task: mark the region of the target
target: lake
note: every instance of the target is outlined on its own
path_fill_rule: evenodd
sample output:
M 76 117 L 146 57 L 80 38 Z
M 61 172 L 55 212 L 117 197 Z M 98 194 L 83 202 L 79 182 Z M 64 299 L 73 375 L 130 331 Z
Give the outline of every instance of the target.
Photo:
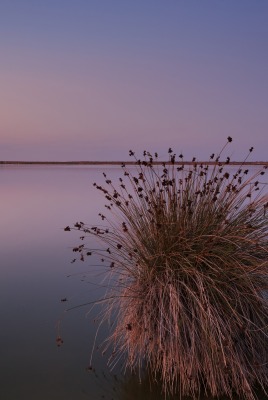
M 78 232 L 64 232 L 64 227 L 80 220 L 94 225 L 100 222 L 98 213 L 104 211 L 104 198 L 93 186 L 93 182 L 102 183 L 102 171 L 107 172 L 112 177 L 120 177 L 121 168 L 114 167 L 66 166 L 0 166 L 1 208 L 1 227 L 0 231 L 1 247 L 0 313 L 1 323 L 0 337 L 1 349 L 0 369 L 1 383 L 0 389 L 1 399 L 8 400 L 26 399 L 31 400 L 41 400 L 120 399 L 149 399 L 164 398 L 158 390 L 151 393 L 148 382 L 139 383 L 137 378 L 129 376 L 124 378 L 120 371 L 120 364 L 112 372 L 106 367 L 108 356 L 97 350 L 105 335 L 105 328 L 98 333 L 92 363 L 94 371 L 88 371 L 97 325 L 94 321 L 100 310 L 97 306 L 89 313 L 90 306 L 79 307 L 67 312 L 66 309 L 97 300 L 105 291 L 99 285 L 99 267 L 92 267 L 93 259 L 71 264 L 73 245 L 80 244 Z M 64 343 L 58 348 L 56 342 L 59 327 Z

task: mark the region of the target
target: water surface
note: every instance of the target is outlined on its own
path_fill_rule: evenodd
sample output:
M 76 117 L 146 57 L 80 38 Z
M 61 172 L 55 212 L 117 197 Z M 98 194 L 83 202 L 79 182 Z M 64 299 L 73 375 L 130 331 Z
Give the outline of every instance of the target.
M 98 392 L 94 381 L 85 370 L 89 362 L 96 325 L 93 321 L 94 314 L 88 315 L 85 307 L 65 314 L 64 309 L 98 298 L 100 294 L 88 281 L 92 281 L 89 273 L 86 278 L 80 271 L 90 271 L 89 262 L 70 264 L 72 257 L 72 247 L 79 241 L 76 233 L 63 231 L 64 227 L 77 221 L 99 222 L 98 212 L 102 210 L 103 199 L 91 183 L 101 178 L 101 171 L 91 167 L 5 166 L 0 168 L 1 206 L 1 223 L 0 236 L 1 250 L 0 311 L 1 325 L 0 336 L 1 356 L 0 360 L 1 396 L 4 400 L 27 399 L 76 399 L 93 398 Z M 63 318 L 60 330 L 65 344 L 58 349 L 55 341 L 57 334 L 57 322 Z M 96 366 L 100 368 L 108 361 L 96 354 Z M 65 297 L 68 302 L 61 302 Z M 67 278 L 71 273 L 76 275 Z
M 79 242 L 76 232 L 64 232 L 63 228 L 77 221 L 83 221 L 92 224 L 99 224 L 98 212 L 104 212 L 104 198 L 93 186 L 93 182 L 103 182 L 102 170 L 114 177 L 120 177 L 120 168 L 73 166 L 0 166 L 1 210 L 1 226 L 0 233 L 1 255 L 0 304 L 0 345 L 1 349 L 0 370 L 1 383 L 0 387 L 1 399 L 10 400 L 24 399 L 31 400 L 49 400 L 111 399 L 155 399 L 164 397 L 158 391 L 150 392 L 150 386 L 147 381 L 140 385 L 136 377 L 123 378 L 117 369 L 111 372 L 106 368 L 107 356 L 95 350 L 92 364 L 90 358 L 97 325 L 94 321 L 100 309 L 96 308 L 88 315 L 89 307 L 82 307 L 66 313 L 66 309 L 99 298 L 105 290 L 93 284 L 98 282 L 98 269 L 89 265 L 89 261 L 71 264 L 73 246 Z M 63 346 L 57 348 L 55 339 L 58 333 L 57 327 L 60 320 L 60 333 L 64 341 Z M 96 346 L 102 341 L 106 331 L 100 331 Z M 89 364 L 93 365 L 95 371 L 87 372 Z

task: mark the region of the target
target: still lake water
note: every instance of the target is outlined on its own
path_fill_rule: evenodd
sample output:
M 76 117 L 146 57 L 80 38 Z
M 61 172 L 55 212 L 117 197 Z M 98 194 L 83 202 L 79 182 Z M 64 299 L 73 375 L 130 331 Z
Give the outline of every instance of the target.
M 109 398 L 109 381 L 102 390 L 103 379 L 97 379 L 86 372 L 90 357 L 96 326 L 93 322 L 94 315 L 87 315 L 87 308 L 82 308 L 63 314 L 66 308 L 96 299 L 99 295 L 94 287 L 80 274 L 67 278 L 68 275 L 90 269 L 88 263 L 69 264 L 73 255 L 71 249 L 79 240 L 77 233 L 63 231 L 64 227 L 79 220 L 95 223 L 99 223 L 98 212 L 102 210 L 103 199 L 91 183 L 101 180 L 101 171 L 90 167 L 10 166 L 0 166 L 1 206 L 1 227 L 0 232 L 1 250 L 0 309 L 1 328 L 0 333 L 0 381 L 0 398 L 4 400 L 31 399 L 82 399 L 101 398 L 101 394 Z M 55 341 L 57 334 L 57 323 L 64 316 L 60 331 L 65 344 L 58 349 Z M 93 360 L 101 373 L 107 361 L 96 352 Z M 68 302 L 62 303 L 61 298 L 67 298 Z
M 79 166 L 13 166 L 0 166 L 1 211 L 0 248 L 1 256 L 0 273 L 0 318 L 1 322 L 0 335 L 0 398 L 4 400 L 57 400 L 108 399 L 121 400 L 162 398 L 158 391 L 151 393 L 147 382 L 140 385 L 135 377 L 124 378 L 117 369 L 111 372 L 106 367 L 108 357 L 95 350 L 92 363 L 96 372 L 87 372 L 97 326 L 93 321 L 99 311 L 97 307 L 88 315 L 88 307 L 81 307 L 65 313 L 67 308 L 95 300 L 100 297 L 103 290 L 93 284 L 98 281 L 95 270 L 88 274 L 91 269 L 88 261 L 71 264 L 73 246 L 80 242 L 76 232 L 64 232 L 63 228 L 77 221 L 82 221 L 92 224 L 99 224 L 98 212 L 104 212 L 104 198 L 93 186 L 93 182 L 103 183 L 102 171 L 107 172 L 112 177 L 121 177 L 121 168 L 103 167 L 99 168 Z M 59 349 L 56 345 L 57 327 L 61 319 L 60 332 L 65 343 Z M 103 340 L 105 332 L 100 331 L 97 340 L 97 344 Z M 61 302 L 64 297 L 67 301 Z

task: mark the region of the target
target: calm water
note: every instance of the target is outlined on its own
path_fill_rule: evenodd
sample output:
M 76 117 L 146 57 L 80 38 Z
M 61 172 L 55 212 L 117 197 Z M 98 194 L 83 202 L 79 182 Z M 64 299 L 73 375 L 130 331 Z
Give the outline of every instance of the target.
M 4 400 L 33 399 L 45 400 L 120 399 L 152 399 L 163 398 L 158 392 L 150 393 L 148 381 L 139 386 L 136 377 L 123 378 L 117 369 L 111 372 L 106 368 L 107 356 L 95 351 L 92 364 L 97 371 L 89 373 L 86 369 L 90 362 L 90 357 L 97 325 L 93 321 L 99 311 L 97 307 L 90 315 L 86 306 L 65 313 L 65 309 L 99 298 L 103 289 L 93 284 L 97 279 L 96 270 L 90 269 L 89 262 L 71 264 L 73 246 L 79 242 L 77 233 L 63 231 L 64 227 L 77 221 L 84 221 L 94 224 L 99 222 L 98 213 L 103 211 L 104 200 L 100 193 L 93 188 L 92 182 L 102 182 L 102 171 L 108 172 L 106 168 L 97 169 L 92 167 L 10 166 L 0 166 L 1 218 L 0 241 L 1 245 L 0 314 L 1 325 L 0 334 L 0 398 Z M 56 345 L 57 327 L 61 319 L 61 333 L 64 343 L 59 349 Z M 119 168 L 109 169 L 109 176 L 120 176 Z M 96 343 L 102 342 L 105 332 L 100 331 Z M 65 297 L 68 302 L 60 302 Z
M 113 383 L 112 375 L 107 378 L 108 382 L 103 389 L 103 379 L 95 377 L 86 372 L 90 357 L 96 326 L 93 321 L 94 313 L 87 315 L 87 308 L 82 308 L 66 313 L 64 309 L 98 298 L 100 294 L 89 282 L 95 279 L 78 272 L 90 270 L 88 263 L 69 264 L 73 254 L 71 249 L 78 241 L 78 237 L 75 233 L 62 231 L 65 226 L 79 220 L 95 223 L 99 222 L 97 215 L 102 209 L 103 200 L 92 185 L 95 180 L 101 180 L 101 171 L 88 167 L 22 167 L 10 166 L 0 168 L 1 208 L 1 227 L 0 232 L 1 254 L 0 303 L 0 317 L 1 321 L 0 338 L 1 355 L 0 362 L 0 398 L 5 400 L 30 399 L 78 399 L 109 397 L 110 387 Z M 102 373 L 107 360 L 96 352 L 92 362 L 98 372 Z M 58 349 L 55 341 L 57 334 L 57 321 L 63 318 L 60 330 L 65 344 Z M 61 298 L 67 298 L 68 302 L 62 303 Z M 78 274 L 68 278 L 69 274 Z

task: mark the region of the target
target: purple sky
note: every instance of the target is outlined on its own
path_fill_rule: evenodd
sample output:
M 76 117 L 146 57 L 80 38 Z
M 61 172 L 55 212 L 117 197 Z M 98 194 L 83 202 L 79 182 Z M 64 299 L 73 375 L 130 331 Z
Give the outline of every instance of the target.
M 229 135 L 234 139 L 229 151 L 233 159 L 242 159 L 250 146 L 254 146 L 253 160 L 268 160 L 268 2 L 264 0 L 210 0 L 160 0 L 45 0 L 0 0 L 0 160 L 117 160 L 128 159 L 128 150 L 133 149 L 139 154 L 145 149 L 159 152 L 164 158 L 170 145 L 177 153 L 182 151 L 188 160 L 196 155 L 200 159 L 207 159 L 211 153 L 220 149 Z

